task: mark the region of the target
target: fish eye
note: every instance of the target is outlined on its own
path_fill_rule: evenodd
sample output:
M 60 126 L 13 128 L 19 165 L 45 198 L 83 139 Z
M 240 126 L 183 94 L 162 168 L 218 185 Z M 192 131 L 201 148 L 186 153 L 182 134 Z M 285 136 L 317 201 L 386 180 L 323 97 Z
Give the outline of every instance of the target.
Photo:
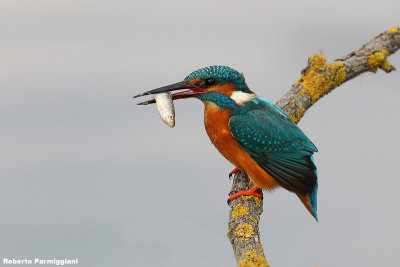
M 205 84 L 207 87 L 215 85 L 217 82 L 215 78 L 209 78 L 204 80 Z

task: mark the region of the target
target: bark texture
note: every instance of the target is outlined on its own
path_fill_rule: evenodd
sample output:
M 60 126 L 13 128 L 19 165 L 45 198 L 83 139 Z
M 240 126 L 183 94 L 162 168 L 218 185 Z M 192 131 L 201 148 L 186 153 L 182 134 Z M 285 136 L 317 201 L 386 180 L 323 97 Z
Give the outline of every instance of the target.
M 332 63 L 326 65 L 326 59 L 322 52 L 318 55 L 313 55 L 308 59 L 308 63 L 305 69 L 301 72 L 301 76 L 299 80 L 293 84 L 291 88 L 276 104 L 283 110 L 297 123 L 308 109 L 317 101 L 326 94 L 343 83 L 365 72 L 370 71 L 375 72 L 380 68 L 386 72 L 390 72 L 396 69 L 386 60 L 388 56 L 396 52 L 400 47 L 400 25 L 389 29 L 377 36 L 357 50 L 350 53 L 343 57 L 336 60 Z M 230 216 L 228 228 L 228 237 L 232 245 L 236 260 L 240 267 L 244 267 L 269 266 L 265 257 L 260 239 L 259 226 L 260 217 L 262 212 L 262 199 L 252 196 L 242 196 L 230 202 Z M 252 187 L 252 183 L 244 172 L 237 172 L 234 177 L 230 196 L 240 190 L 246 190 Z

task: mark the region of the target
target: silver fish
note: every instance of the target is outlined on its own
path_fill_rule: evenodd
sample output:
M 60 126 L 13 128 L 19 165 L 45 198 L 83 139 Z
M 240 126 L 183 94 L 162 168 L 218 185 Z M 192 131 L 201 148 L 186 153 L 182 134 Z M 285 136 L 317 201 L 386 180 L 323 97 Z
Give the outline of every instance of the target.
M 173 128 L 175 125 L 175 111 L 173 102 L 172 97 L 170 93 L 162 93 L 154 95 L 154 99 L 156 102 L 160 117 L 164 122 L 166 124 L 170 127 Z

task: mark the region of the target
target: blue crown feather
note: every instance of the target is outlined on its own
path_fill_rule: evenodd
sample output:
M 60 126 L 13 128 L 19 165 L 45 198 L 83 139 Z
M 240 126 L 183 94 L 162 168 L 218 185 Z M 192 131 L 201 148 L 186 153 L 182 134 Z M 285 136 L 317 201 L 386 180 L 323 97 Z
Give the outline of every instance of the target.
M 227 66 L 210 66 L 203 68 L 199 69 L 189 74 L 185 79 L 185 81 L 189 81 L 198 78 L 202 79 L 213 78 L 217 80 L 218 84 L 230 83 L 236 86 L 237 90 L 245 92 L 252 93 L 250 89 L 246 86 L 244 75 L 239 72 Z

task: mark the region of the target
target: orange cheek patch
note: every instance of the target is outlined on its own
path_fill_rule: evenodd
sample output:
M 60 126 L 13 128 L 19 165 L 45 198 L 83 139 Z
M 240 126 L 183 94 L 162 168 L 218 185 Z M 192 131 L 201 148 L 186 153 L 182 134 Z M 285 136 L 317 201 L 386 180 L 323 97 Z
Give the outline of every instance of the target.
M 188 82 L 188 84 L 194 86 L 200 84 L 201 80 L 201 79 L 197 77 L 198 78 L 193 79 Z
M 230 97 L 235 90 L 236 92 L 236 86 L 235 86 L 231 84 L 223 84 L 221 85 L 217 85 L 209 88 L 209 91 L 215 91 L 225 95 L 225 96 Z
M 228 97 L 229 97 L 233 94 L 232 93 L 236 91 L 236 86 L 232 84 L 224 83 L 226 84 L 223 84 L 212 86 L 205 90 L 210 91 L 214 91 L 223 94 Z M 199 78 L 198 77 L 194 79 L 193 79 L 188 82 L 189 85 L 194 86 L 201 86 L 201 85 L 203 81 Z

